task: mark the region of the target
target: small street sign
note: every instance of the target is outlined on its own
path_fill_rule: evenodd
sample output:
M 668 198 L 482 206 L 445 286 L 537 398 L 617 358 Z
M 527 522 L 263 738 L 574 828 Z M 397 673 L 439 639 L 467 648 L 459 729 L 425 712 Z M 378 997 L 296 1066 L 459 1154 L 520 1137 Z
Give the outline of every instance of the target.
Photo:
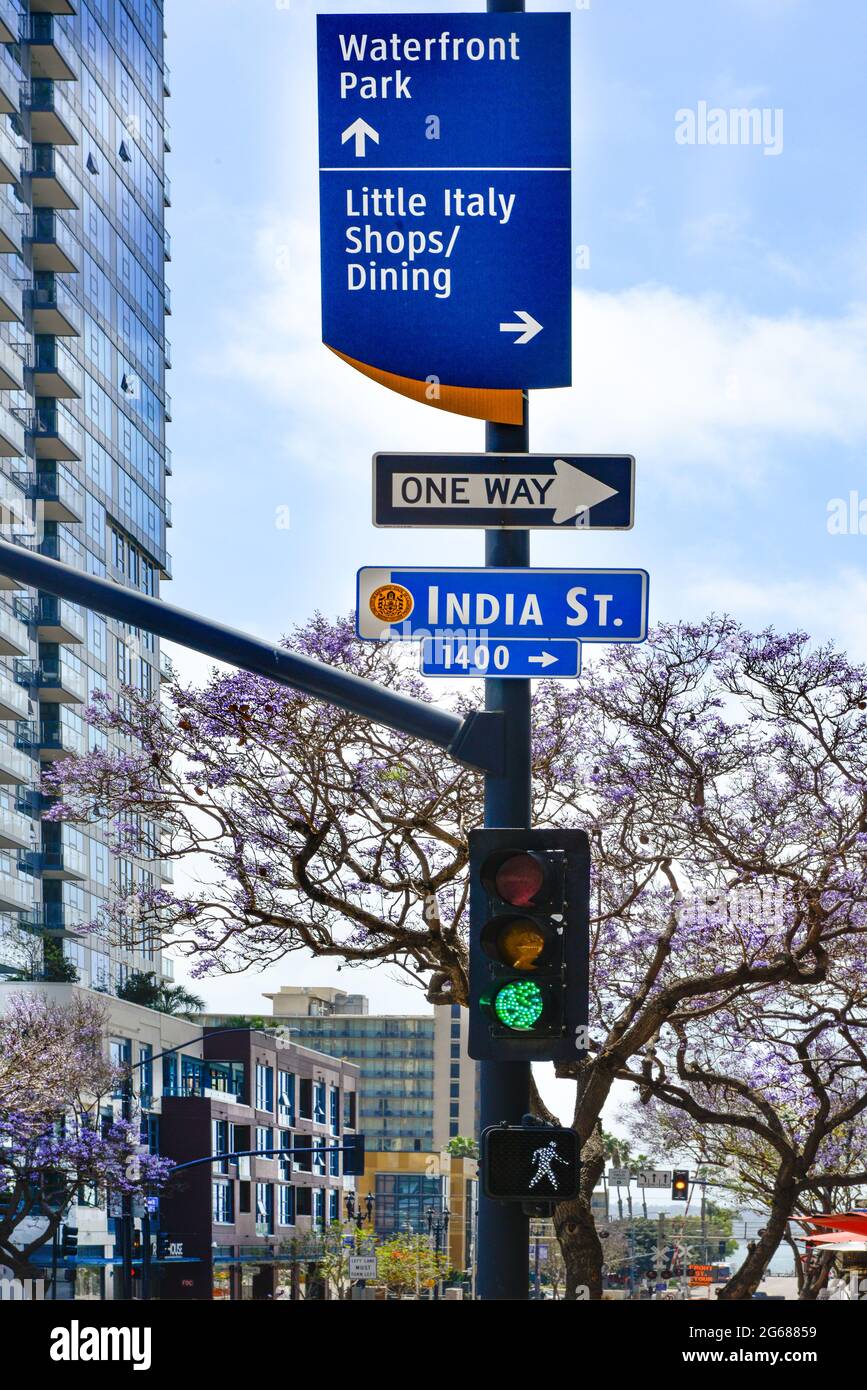
M 647 634 L 649 576 L 641 569 L 440 569 L 363 567 L 357 574 L 357 633 L 361 639 L 381 641 L 408 640 L 448 635 L 487 640 L 539 637 L 598 642 L 643 641 Z
M 521 421 L 521 389 L 571 384 L 570 27 L 568 14 L 450 14 L 320 15 L 317 23 L 323 341 L 354 367 L 414 399 L 481 418 Z
M 581 643 L 566 640 L 524 639 L 492 643 L 471 638 L 438 637 L 424 639 L 422 643 L 421 670 L 423 674 L 436 677 L 463 678 L 501 677 L 506 678 L 575 678 L 581 673 Z
M 647 1170 L 638 1170 L 634 1176 L 637 1184 L 641 1187 L 657 1189 L 670 1189 L 673 1178 L 673 1170 Z
M 404 454 L 376 453 L 373 460 L 374 525 L 381 527 L 474 527 L 528 529 L 630 529 L 634 519 L 634 460 L 632 456 L 489 454 Z
M 360 1279 L 365 1280 L 375 1280 L 378 1276 L 377 1258 L 373 1255 L 362 1255 L 354 1254 L 349 1256 L 349 1276 L 350 1280 Z
M 608 1170 L 606 1175 L 609 1185 L 620 1186 L 629 1186 L 632 1176 L 630 1170 L 623 1168 L 613 1168 Z

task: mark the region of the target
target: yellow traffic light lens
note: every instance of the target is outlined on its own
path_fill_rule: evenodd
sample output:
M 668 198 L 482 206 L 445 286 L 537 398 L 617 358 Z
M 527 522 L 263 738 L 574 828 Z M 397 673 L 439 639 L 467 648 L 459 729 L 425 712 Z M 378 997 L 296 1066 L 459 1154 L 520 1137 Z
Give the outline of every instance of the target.
M 497 938 L 500 959 L 512 968 L 520 970 L 536 970 L 538 960 L 545 948 L 546 939 L 544 934 L 536 923 L 529 919 L 516 918 L 503 927 Z

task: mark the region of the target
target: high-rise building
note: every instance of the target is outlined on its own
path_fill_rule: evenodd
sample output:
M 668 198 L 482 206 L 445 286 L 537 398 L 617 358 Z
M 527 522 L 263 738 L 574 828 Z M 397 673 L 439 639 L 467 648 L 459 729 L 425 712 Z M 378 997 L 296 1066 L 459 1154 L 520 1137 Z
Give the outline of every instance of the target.
M 155 596 L 172 568 L 166 548 L 166 476 L 171 470 L 164 429 L 171 415 L 165 375 L 171 361 L 164 320 L 171 309 L 164 271 L 170 252 L 163 216 L 171 198 L 163 161 L 170 142 L 163 109 L 167 91 L 162 0 L 0 0 L 0 527 L 5 538 Z M 96 917 L 112 890 L 160 882 L 159 826 L 152 826 L 154 857 L 146 861 L 112 857 L 104 830 L 46 822 L 40 770 L 53 760 L 91 748 L 102 736 L 87 728 L 82 713 L 94 691 L 132 685 L 148 695 L 159 689 L 160 651 L 155 637 L 0 578 L 0 974 L 59 980 L 77 977 L 83 985 L 114 990 L 131 970 L 167 971 L 156 945 L 127 949 L 98 935 L 68 935 Z

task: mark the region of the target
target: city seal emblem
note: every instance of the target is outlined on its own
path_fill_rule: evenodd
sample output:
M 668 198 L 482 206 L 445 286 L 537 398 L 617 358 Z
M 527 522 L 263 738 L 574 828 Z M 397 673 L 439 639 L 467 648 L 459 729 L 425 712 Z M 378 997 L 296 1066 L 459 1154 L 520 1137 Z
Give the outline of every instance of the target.
M 413 595 L 403 585 L 393 584 L 391 585 L 381 585 L 372 592 L 369 601 L 370 610 L 375 617 L 385 623 L 390 624 L 398 623 L 409 617 L 414 607 Z

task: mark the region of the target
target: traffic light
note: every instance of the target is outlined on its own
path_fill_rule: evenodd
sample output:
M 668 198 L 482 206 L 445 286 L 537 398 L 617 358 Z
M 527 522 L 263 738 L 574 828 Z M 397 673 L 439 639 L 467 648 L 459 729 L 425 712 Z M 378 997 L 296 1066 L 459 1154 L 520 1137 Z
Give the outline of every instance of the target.
M 344 1176 L 364 1176 L 365 1170 L 365 1134 L 344 1134 L 342 1139 L 343 1147 L 343 1170 Z
M 580 1150 L 578 1137 L 575 1130 L 541 1125 L 501 1126 L 488 1127 L 481 1135 L 481 1182 L 483 1194 L 495 1200 L 539 1203 L 563 1201 L 576 1197 L 579 1191 Z
M 479 829 L 470 831 L 470 984 L 469 1055 L 476 1060 L 573 1060 L 586 1052 L 589 1005 L 589 841 L 585 832 L 578 830 Z
M 60 1252 L 62 1261 L 69 1261 L 76 1258 L 78 1246 L 78 1228 L 74 1226 L 64 1225 L 62 1235 Z
M 675 1170 L 672 1177 L 671 1198 L 674 1201 L 680 1201 L 684 1202 L 688 1201 L 689 1191 L 689 1174 L 688 1170 Z

